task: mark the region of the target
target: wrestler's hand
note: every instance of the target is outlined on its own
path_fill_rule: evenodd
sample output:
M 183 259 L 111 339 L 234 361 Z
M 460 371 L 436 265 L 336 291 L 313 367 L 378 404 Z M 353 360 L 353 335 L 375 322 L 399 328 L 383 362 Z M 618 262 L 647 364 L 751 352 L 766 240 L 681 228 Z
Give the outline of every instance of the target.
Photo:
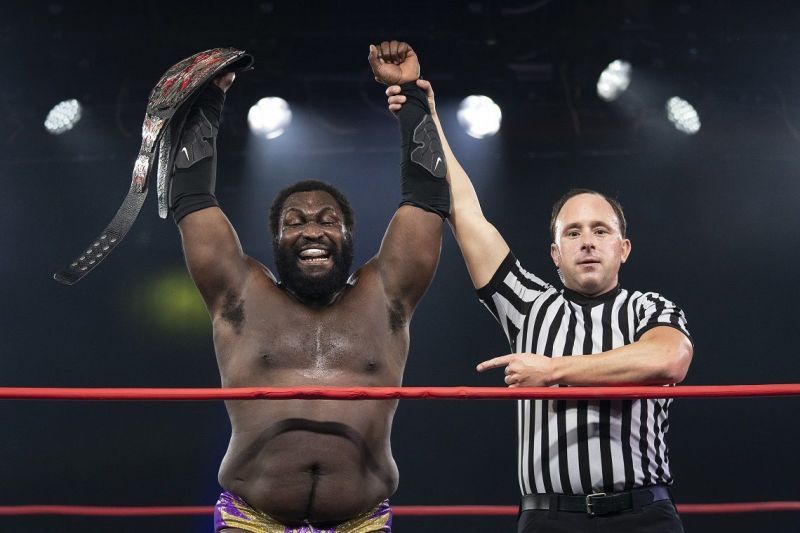
M 370 45 L 368 60 L 372 69 L 376 81 L 389 85 L 399 85 L 417 80 L 420 74 L 420 67 L 418 59 L 414 51 L 407 43 L 398 41 L 385 41 L 377 45 Z
M 388 108 L 392 113 L 396 113 L 400 110 L 402 106 L 407 100 L 406 96 L 400 94 L 402 88 L 398 85 L 391 85 L 385 91 L 388 98 Z M 418 79 L 416 82 L 417 86 L 426 92 L 429 106 L 432 118 L 436 116 L 434 93 L 431 84 L 426 80 Z
M 218 76 L 214 78 L 213 83 L 219 87 L 223 92 L 227 92 L 230 87 L 235 79 L 235 72 L 228 72 Z
M 553 362 L 551 358 L 533 353 L 515 353 L 487 360 L 477 365 L 477 371 L 482 372 L 491 369 L 505 367 L 505 382 L 510 388 L 523 387 L 549 386 L 553 384 L 552 375 Z

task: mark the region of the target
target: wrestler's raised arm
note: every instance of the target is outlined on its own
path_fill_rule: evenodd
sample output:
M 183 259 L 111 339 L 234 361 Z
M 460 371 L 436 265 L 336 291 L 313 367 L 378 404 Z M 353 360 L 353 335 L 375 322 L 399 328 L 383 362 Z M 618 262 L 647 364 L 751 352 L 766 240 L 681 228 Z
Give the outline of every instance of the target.
M 450 202 L 448 186 L 445 179 L 446 165 L 435 128 L 432 124 L 424 93 L 415 86 L 414 82 L 419 76 L 419 62 L 413 49 L 406 43 L 395 41 L 370 46 L 369 61 L 377 82 L 388 84 L 400 84 L 409 91 L 411 101 L 404 111 L 397 114 L 401 126 L 402 150 L 401 160 L 402 200 L 400 206 L 390 222 L 377 255 L 372 262 L 378 268 L 388 299 L 404 319 L 408 320 L 432 279 L 438 264 L 442 235 L 442 219 L 448 215 Z
M 474 188 L 468 176 L 457 160 L 450 148 L 435 110 L 434 92 L 429 81 L 419 79 L 415 84 L 426 93 L 429 108 L 441 142 L 447 165 L 447 179 L 450 185 L 452 201 L 451 213 L 448 219 L 461 251 L 475 288 L 481 288 L 488 284 L 491 278 L 509 252 L 509 247 L 499 232 L 484 216 Z M 395 113 L 401 113 L 408 104 L 408 99 L 397 84 L 386 89 L 390 110 Z
M 173 216 L 179 228 L 188 269 L 212 316 L 220 307 L 223 297 L 230 294 L 238 294 L 245 281 L 248 270 L 248 258 L 244 255 L 238 238 L 229 220 L 218 206 L 214 193 L 216 176 L 216 140 L 225 93 L 235 79 L 235 74 L 228 73 L 215 79 L 199 97 L 189 114 L 181 136 L 171 190 Z

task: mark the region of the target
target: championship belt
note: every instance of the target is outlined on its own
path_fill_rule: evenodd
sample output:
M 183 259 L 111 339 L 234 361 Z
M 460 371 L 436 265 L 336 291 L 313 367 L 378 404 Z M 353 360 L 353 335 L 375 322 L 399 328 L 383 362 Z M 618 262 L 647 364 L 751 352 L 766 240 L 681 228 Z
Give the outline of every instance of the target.
M 175 154 L 175 146 L 178 142 L 182 128 L 191 105 L 204 87 L 220 73 L 246 70 L 252 67 L 253 57 L 243 51 L 230 48 L 217 48 L 196 54 L 181 61 L 168 69 L 151 92 L 142 129 L 142 143 L 134 166 L 130 188 L 121 206 L 109 224 L 69 266 L 54 274 L 54 279 L 65 284 L 72 285 L 84 277 L 103 261 L 122 240 L 134 223 L 146 198 L 148 190 L 148 182 L 158 150 L 157 185 L 160 218 L 166 218 L 169 208 L 169 188 Z

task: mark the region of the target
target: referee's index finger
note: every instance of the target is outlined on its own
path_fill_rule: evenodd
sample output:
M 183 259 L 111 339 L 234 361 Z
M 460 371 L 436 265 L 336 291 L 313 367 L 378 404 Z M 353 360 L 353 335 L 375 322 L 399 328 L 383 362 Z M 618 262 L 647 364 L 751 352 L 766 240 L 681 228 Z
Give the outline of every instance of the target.
M 476 370 L 480 372 L 486 370 L 502 367 L 508 365 L 511 361 L 514 356 L 515 355 L 511 354 L 506 356 L 496 357 L 482 362 L 477 365 Z

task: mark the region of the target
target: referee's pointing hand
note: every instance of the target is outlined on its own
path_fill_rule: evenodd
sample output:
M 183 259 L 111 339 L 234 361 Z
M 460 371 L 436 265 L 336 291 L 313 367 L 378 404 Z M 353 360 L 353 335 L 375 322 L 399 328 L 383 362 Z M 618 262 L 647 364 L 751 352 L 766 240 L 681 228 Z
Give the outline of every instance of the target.
M 505 367 L 505 382 L 510 388 L 521 387 L 550 386 L 553 382 L 553 366 L 551 358 L 532 353 L 515 353 L 489 359 L 477 365 L 476 370 L 480 372 L 496 368 Z

